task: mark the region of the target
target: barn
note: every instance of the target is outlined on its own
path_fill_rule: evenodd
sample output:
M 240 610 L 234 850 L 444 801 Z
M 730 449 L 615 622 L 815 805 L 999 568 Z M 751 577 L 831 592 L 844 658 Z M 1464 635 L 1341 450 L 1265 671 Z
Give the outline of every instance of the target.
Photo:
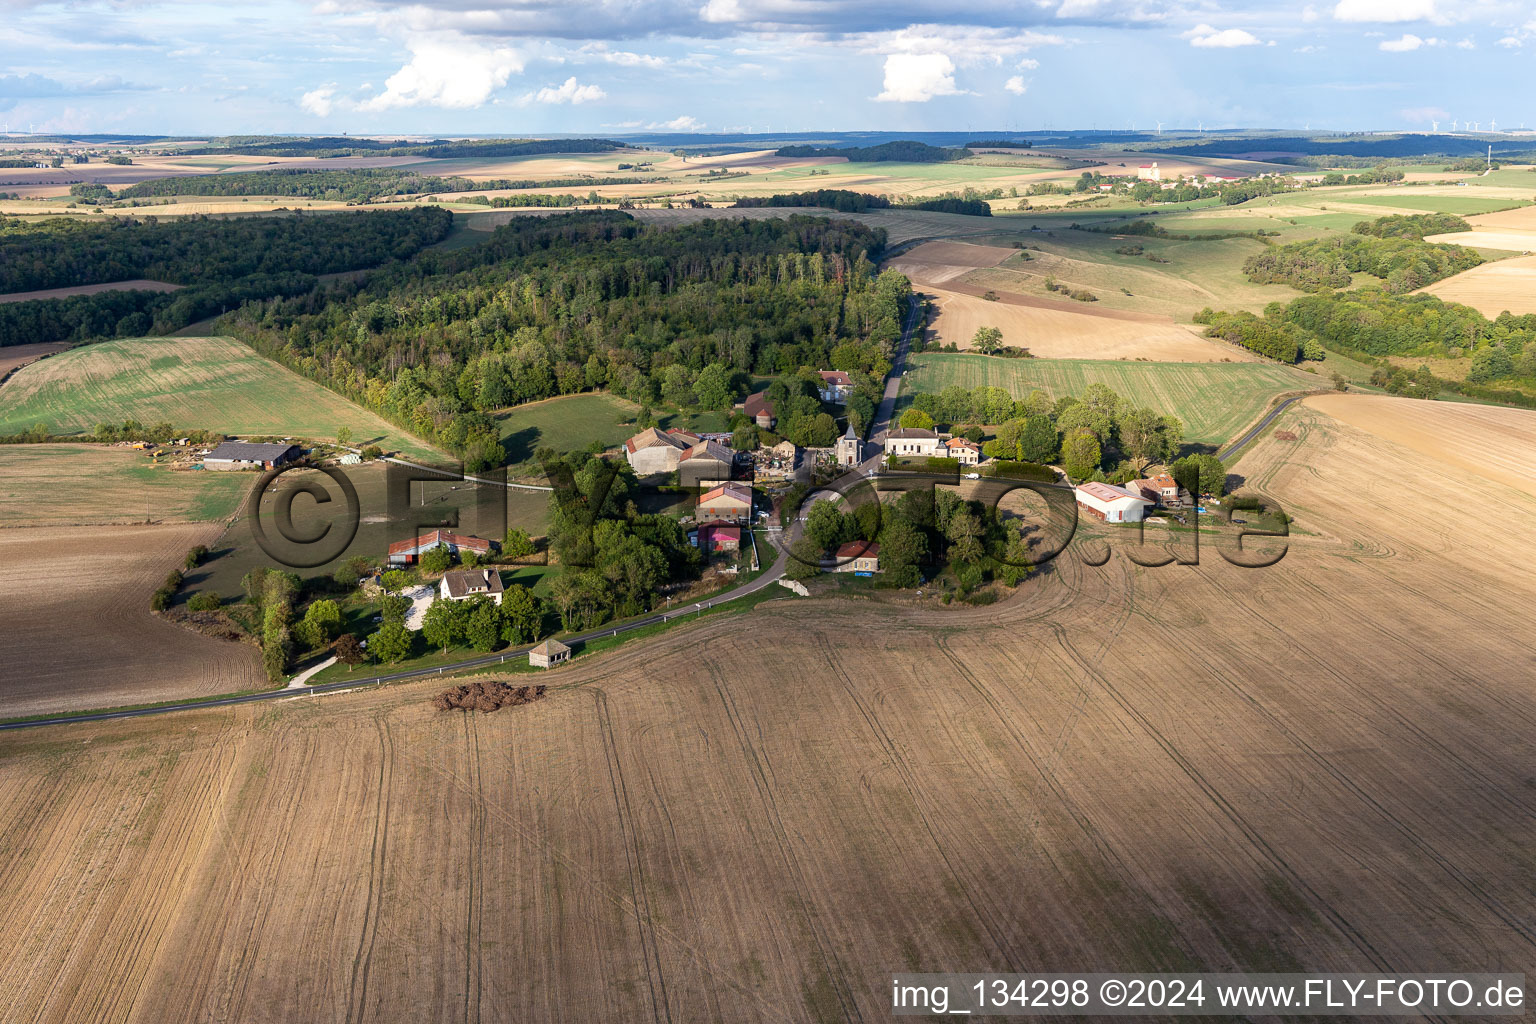
M 750 516 L 752 505 L 751 491 L 746 486 L 735 484 L 726 484 L 707 492 L 699 498 L 695 514 L 699 520 L 715 519 L 730 521 L 742 521 Z
M 387 561 L 393 566 L 414 564 L 421 554 L 438 547 L 447 547 L 451 554 L 458 554 L 466 549 L 481 557 L 489 555 L 495 545 L 493 541 L 440 529 L 435 529 L 414 538 L 389 544 Z
M 226 441 L 221 443 L 203 459 L 206 470 L 218 470 L 269 469 L 294 462 L 303 455 L 298 445 L 281 443 L 252 443 L 240 441 Z
M 1145 498 L 1109 484 L 1097 482 L 1089 482 L 1075 487 L 1077 504 L 1095 518 L 1108 522 L 1140 522 L 1144 517 L 1147 509 L 1153 506 L 1153 502 Z

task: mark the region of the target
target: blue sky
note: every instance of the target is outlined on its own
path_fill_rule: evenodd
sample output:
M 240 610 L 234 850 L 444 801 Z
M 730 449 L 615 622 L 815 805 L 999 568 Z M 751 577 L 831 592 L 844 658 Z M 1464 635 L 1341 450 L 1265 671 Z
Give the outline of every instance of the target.
M 0 1 L 7 31 L 0 33 L 0 121 L 41 131 L 164 133 L 502 133 L 541 132 L 1040 129 L 1173 126 L 1397 129 L 1496 119 L 1500 128 L 1536 125 L 1536 0 L 1372 0 L 1238 5 L 1176 0 L 612 0 L 601 2 L 461 0 L 433 4 L 362 0 L 237 4 L 176 0 Z

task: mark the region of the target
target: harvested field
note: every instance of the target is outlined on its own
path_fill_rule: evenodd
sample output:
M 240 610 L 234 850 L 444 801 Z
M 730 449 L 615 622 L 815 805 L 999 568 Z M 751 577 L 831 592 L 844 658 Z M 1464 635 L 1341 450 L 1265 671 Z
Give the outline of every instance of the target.
M 223 527 L 213 524 L 120 527 L 44 527 L 0 531 L 0 665 L 0 716 L 6 717 L 149 702 L 251 689 L 265 684 L 256 648 L 202 636 L 152 615 L 148 597 L 193 545 L 212 543 Z M 194 583 L 203 571 L 187 574 Z
M 0 382 L 4 381 L 12 372 L 44 356 L 67 350 L 71 344 L 64 342 L 53 342 L 0 347 Z
M 1439 465 L 1452 466 L 1465 473 L 1536 496 L 1536 461 L 1529 456 L 1536 448 L 1536 412 L 1505 407 L 1436 402 L 1429 410 L 1421 400 L 1380 395 L 1352 395 L 1334 394 L 1309 397 L 1305 403 L 1339 421 L 1410 450 Z
M 143 453 L 124 448 L 80 444 L 0 445 L 0 527 L 202 522 L 228 519 L 246 496 L 255 479 L 255 474 L 174 470 L 168 465 L 157 465 Z
M 889 267 L 904 274 L 915 283 L 926 285 L 942 285 L 975 269 L 993 267 L 1018 254 L 1017 249 L 960 242 L 930 242 L 916 246 L 889 261 Z
M 269 434 L 331 439 L 342 425 L 350 426 L 359 444 L 378 438 L 380 444 L 420 456 L 431 456 L 434 450 L 342 397 L 261 356 L 248 347 L 228 338 L 174 338 L 118 340 L 82 346 L 20 370 L 7 384 L 0 400 L 0 433 L 15 433 L 44 421 L 54 434 L 89 433 L 97 423 L 134 419 L 146 424 L 164 421 L 182 429 L 199 428 L 234 434 Z
M 78 295 L 94 294 L 106 291 L 143 291 L 166 292 L 177 290 L 183 286 L 145 279 L 136 279 L 125 281 L 94 284 L 14 293 L 0 294 L 0 303 L 4 303 L 63 298 Z
M 1063 307 L 1092 308 L 1080 302 L 1053 302 L 1003 292 L 995 301 L 951 289 L 925 286 L 921 290 L 934 296 L 937 314 L 929 330 L 930 339 L 941 344 L 955 343 L 962 351 L 968 350 L 978 327 L 995 326 L 1003 332 L 1003 344 L 1025 347 L 1036 357 L 1074 359 L 1147 359 L 1172 362 L 1254 362 L 1257 357 L 1238 347 L 1201 337 L 1193 330 L 1160 317 L 1103 311 L 1107 316 Z M 969 292 L 983 289 L 961 285 Z
M 1502 524 L 1536 515 L 1536 499 L 1500 488 L 1475 510 L 1401 499 L 1470 482 L 1465 474 L 1301 406 L 1285 417 L 1299 443 L 1261 442 L 1236 468 L 1294 512 L 1305 531 L 1278 567 L 1242 571 L 1206 554 L 1199 567 L 1134 568 L 1118 554 L 1098 569 L 1069 556 L 1005 605 L 969 611 L 836 600 L 778 600 L 539 677 L 552 686 L 544 701 L 487 716 L 432 709 L 440 681 L 314 699 L 0 736 L 0 834 L 28 838 L 0 849 L 0 971 L 7 1021 L 394 1020 L 885 1020 L 890 970 L 1526 970 L 1532 960 L 1535 704 L 1527 682 L 1536 539 Z M 1536 449 L 1506 436 L 1493 444 L 1530 463 Z
M 1426 241 L 1514 251 L 1524 253 L 1536 252 L 1536 206 L 1527 206 L 1519 209 L 1468 217 L 1467 222 L 1473 226 L 1473 231 L 1429 236 Z
M 1012 359 L 964 354 L 930 353 L 911 357 L 911 368 L 902 383 L 902 395 L 918 391 L 939 392 L 951 384 L 970 389 L 983 385 L 1002 387 L 1016 398 L 1025 398 L 1031 390 L 1041 389 L 1055 398 L 1082 394 L 1090 383 L 1102 382 L 1119 394 L 1183 421 L 1186 442 L 1221 445 L 1236 437 L 1243 427 L 1257 419 L 1276 396 L 1288 392 L 1315 390 L 1327 386 L 1317 375 L 1272 363 L 1166 363 L 1117 360 L 1060 359 Z
M 1506 311 L 1519 315 L 1536 313 L 1536 256 L 1513 258 L 1485 264 L 1443 280 L 1424 288 L 1423 292 L 1436 295 L 1443 300 L 1470 306 L 1491 319 Z M 1536 235 L 1531 241 L 1536 245 Z

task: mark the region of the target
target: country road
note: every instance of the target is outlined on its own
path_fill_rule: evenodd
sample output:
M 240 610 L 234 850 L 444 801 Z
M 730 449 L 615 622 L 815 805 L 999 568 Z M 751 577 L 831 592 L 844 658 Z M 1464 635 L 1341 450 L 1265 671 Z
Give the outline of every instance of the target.
M 1219 458 L 1224 462 L 1231 459 L 1245 447 L 1251 443 L 1289 406 L 1315 393 L 1325 392 L 1314 392 L 1289 397 L 1282 401 L 1259 421 L 1256 425 L 1226 448 L 1217 452 Z

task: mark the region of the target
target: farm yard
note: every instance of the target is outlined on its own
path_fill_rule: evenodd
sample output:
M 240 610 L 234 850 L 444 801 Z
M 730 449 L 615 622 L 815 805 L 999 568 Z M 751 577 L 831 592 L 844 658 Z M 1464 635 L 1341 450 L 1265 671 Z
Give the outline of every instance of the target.
M 357 444 L 372 441 L 417 457 L 431 457 L 435 451 L 365 410 L 228 338 L 142 338 L 103 342 L 79 347 L 23 368 L 8 381 L 0 395 L 0 434 L 22 432 L 42 421 L 55 434 L 86 434 L 101 422 L 118 423 L 131 418 L 145 424 L 166 421 L 181 429 L 206 429 L 232 434 L 281 435 L 332 439 L 341 426 L 351 426 Z
M 1120 360 L 1062 359 L 1013 359 L 963 354 L 932 353 L 914 356 L 901 388 L 903 396 L 919 391 L 936 393 L 953 384 L 970 390 L 983 385 L 1001 387 L 1019 399 L 1038 388 L 1055 398 L 1081 394 L 1090 383 L 1102 382 L 1122 396 L 1164 414 L 1177 416 L 1184 423 L 1186 442 L 1219 446 L 1234 438 L 1243 426 L 1258 418 L 1273 398 L 1284 393 L 1326 388 L 1326 378 L 1274 363 L 1163 363 Z
M 210 543 L 222 529 L 214 523 L 152 526 L 46 527 L 0 530 L 0 621 L 4 621 L 4 673 L 0 673 L 0 716 L 7 717 L 186 698 L 264 687 L 257 648 L 203 636 L 152 615 L 148 596 L 193 545 Z M 0 788 L 13 797 L 18 790 Z
M 142 453 L 122 448 L 80 444 L 0 445 L 0 527 L 202 522 L 227 519 L 243 501 L 256 478 L 255 474 L 177 471 L 154 463 Z
M 1536 539 L 1505 524 L 1536 517 L 1536 498 L 1300 405 L 1280 422 L 1300 440 L 1263 439 L 1233 468 L 1292 512 L 1306 532 L 1277 567 L 1243 571 L 1207 553 L 1198 567 L 1135 568 L 1119 553 L 1096 569 L 1068 555 L 1005 604 L 970 610 L 783 598 L 544 675 L 546 699 L 488 716 L 432 709 L 437 681 L 288 702 L 0 736 L 0 832 L 30 837 L 0 849 L 0 982 L 10 994 L 3 1019 L 49 1022 L 322 1017 L 357 1021 L 574 1018 L 625 1021 L 703 1016 L 746 1021 L 878 1019 L 888 1013 L 890 969 L 1387 971 L 1516 970 L 1529 962 L 1532 727 L 1536 712 L 1525 683 Z M 1499 463 L 1536 463 L 1530 435 L 1505 430 L 1480 448 Z M 1383 498 L 1476 488 L 1481 508 Z M 1461 409 L 1415 404 L 1430 421 Z

